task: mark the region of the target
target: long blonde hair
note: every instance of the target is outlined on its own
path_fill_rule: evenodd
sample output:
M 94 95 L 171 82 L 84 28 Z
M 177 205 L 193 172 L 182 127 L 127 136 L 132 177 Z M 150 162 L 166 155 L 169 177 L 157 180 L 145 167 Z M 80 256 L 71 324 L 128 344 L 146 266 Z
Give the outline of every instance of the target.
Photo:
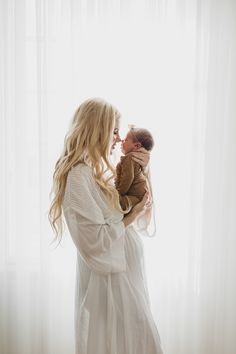
M 64 228 L 62 213 L 62 204 L 65 191 L 67 176 L 71 168 L 80 163 L 85 162 L 91 166 L 95 180 L 105 194 L 113 209 L 123 212 L 120 206 L 118 193 L 110 181 L 115 177 L 115 169 L 109 159 L 111 146 L 113 139 L 113 132 L 115 125 L 116 118 L 119 118 L 120 114 L 116 108 L 104 100 L 99 98 L 94 98 L 84 101 L 78 108 L 73 117 L 70 128 L 64 139 L 64 150 L 60 157 L 57 161 L 55 166 L 55 170 L 53 174 L 53 185 L 50 194 L 55 193 L 49 210 L 48 217 L 52 228 L 56 235 L 56 240 L 59 236 L 61 241 Z

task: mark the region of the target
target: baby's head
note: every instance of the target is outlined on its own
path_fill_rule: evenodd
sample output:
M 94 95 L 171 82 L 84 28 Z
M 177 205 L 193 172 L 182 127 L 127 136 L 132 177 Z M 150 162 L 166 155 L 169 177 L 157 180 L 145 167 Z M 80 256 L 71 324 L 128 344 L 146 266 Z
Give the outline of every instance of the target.
M 146 149 L 147 151 L 151 151 L 154 145 L 154 141 L 152 136 L 150 132 L 146 129 L 140 128 L 131 128 L 127 134 L 124 140 L 122 140 L 122 151 L 125 155 L 129 153 L 129 152 L 136 151 L 140 148 L 142 147 Z

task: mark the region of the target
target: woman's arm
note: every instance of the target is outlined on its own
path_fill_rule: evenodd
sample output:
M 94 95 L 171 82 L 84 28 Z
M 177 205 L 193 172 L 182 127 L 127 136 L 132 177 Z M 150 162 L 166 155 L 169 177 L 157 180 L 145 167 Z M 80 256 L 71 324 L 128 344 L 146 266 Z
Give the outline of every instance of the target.
M 72 172 L 68 177 L 69 196 L 68 201 L 65 205 L 64 213 L 70 233 L 76 247 L 87 266 L 96 272 L 104 274 L 123 271 L 126 269 L 126 263 L 124 247 L 125 228 L 122 215 L 116 218 L 105 216 L 100 204 L 95 197 L 97 187 L 91 173 L 85 168 L 80 169 Z

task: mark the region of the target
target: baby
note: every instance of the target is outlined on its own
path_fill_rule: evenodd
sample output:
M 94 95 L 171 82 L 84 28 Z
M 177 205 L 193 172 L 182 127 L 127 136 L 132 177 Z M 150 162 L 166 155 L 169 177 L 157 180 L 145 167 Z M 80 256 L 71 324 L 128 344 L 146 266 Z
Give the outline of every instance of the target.
M 141 201 L 145 193 L 148 189 L 148 182 L 147 178 L 144 173 L 143 168 L 139 163 L 134 161 L 131 156 L 130 152 L 136 151 L 143 146 L 147 151 L 151 151 L 154 145 L 154 141 L 152 136 L 150 132 L 146 129 L 140 128 L 131 128 L 122 142 L 122 146 L 121 148 L 124 155 L 125 156 L 121 156 L 120 161 L 117 165 L 116 170 L 115 186 L 119 194 L 120 204 L 123 210 L 129 212 L 132 208 L 135 205 Z

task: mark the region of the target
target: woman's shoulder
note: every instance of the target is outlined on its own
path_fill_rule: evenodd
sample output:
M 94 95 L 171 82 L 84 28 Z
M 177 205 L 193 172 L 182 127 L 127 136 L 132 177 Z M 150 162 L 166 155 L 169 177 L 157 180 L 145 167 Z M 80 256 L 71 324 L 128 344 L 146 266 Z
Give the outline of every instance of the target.
M 70 177 L 71 176 L 76 176 L 74 175 L 81 176 L 87 176 L 92 175 L 92 170 L 90 166 L 84 163 L 78 163 L 77 165 L 73 166 L 69 172 Z
M 81 201 L 92 197 L 98 203 L 96 204 L 101 204 L 103 199 L 102 198 L 102 192 L 99 187 L 95 180 L 93 173 L 92 167 L 84 163 L 80 163 L 75 166 L 69 171 L 67 180 L 66 189 L 71 197 L 74 195 L 77 198 L 79 194 L 81 197 Z
M 93 183 L 94 177 L 93 179 L 92 171 L 91 167 L 87 165 L 84 163 L 80 163 L 72 167 L 68 174 L 68 178 L 71 187 L 78 187 L 78 185 L 82 186 L 86 185 L 88 187 Z

